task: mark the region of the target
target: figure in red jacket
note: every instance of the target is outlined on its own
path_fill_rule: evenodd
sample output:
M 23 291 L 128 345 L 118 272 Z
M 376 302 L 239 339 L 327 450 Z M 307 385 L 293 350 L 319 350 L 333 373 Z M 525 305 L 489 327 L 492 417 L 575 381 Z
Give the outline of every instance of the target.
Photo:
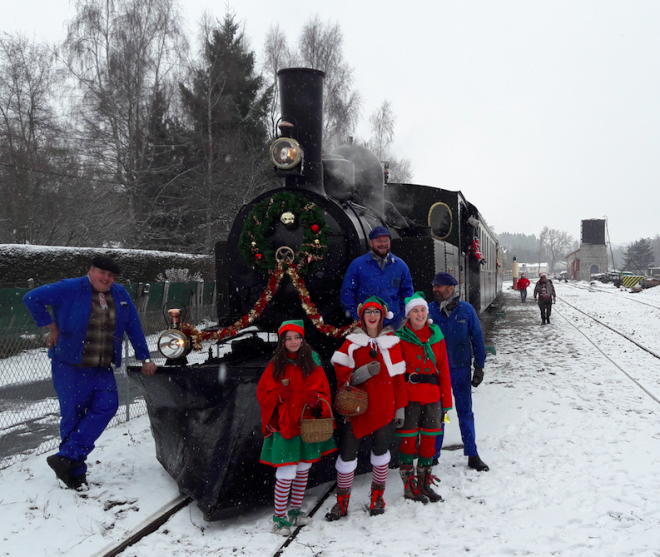
M 372 476 L 370 512 L 372 516 L 382 514 L 386 506 L 383 498 L 390 459 L 389 447 L 392 440 L 391 422 L 396 419 L 398 427 L 403 425 L 404 409 L 407 403 L 406 390 L 403 375 L 405 368 L 400 347 L 400 340 L 389 327 L 383 328 L 384 317 L 391 319 L 386 303 L 380 298 L 372 295 L 357 306 L 361 323 L 333 356 L 331 360 L 335 367 L 338 387 L 347 384 L 357 386 L 368 393 L 368 405 L 365 414 L 345 419 L 341 427 L 339 445 L 339 456 L 336 463 L 337 477 L 337 502 L 326 515 L 326 520 L 333 521 L 346 516 L 357 462 L 357 455 L 361 440 L 367 436 L 372 437 L 372 450 L 371 454 Z
M 521 303 L 525 303 L 527 295 L 527 289 L 531 284 L 529 279 L 525 277 L 525 273 L 521 273 L 519 280 L 517 282 L 517 288 L 520 292 L 521 298 Z
M 275 510 L 273 532 L 286 536 L 290 534 L 292 526 L 308 524 L 311 520 L 301 508 L 311 466 L 323 456 L 336 450 L 334 439 L 317 443 L 307 443 L 301 439 L 300 420 L 304 409 L 306 417 L 332 417 L 330 387 L 324 371 L 316 354 L 304 339 L 304 326 L 301 320 L 283 322 L 278 331 L 279 336 L 278 343 L 274 356 L 262 375 L 257 388 L 257 397 L 261 408 L 262 430 L 265 437 L 260 462 L 276 467 Z M 286 510 L 291 495 L 290 511 Z
M 397 436 L 401 438 L 399 458 L 400 464 L 400 474 L 404 484 L 404 498 L 425 503 L 442 501 L 442 497 L 432 489 L 438 478 L 432 474 L 432 464 L 435 454 L 435 438 L 443 432 L 444 415 L 452 406 L 452 392 L 447 353 L 443 334 L 438 326 L 428 319 L 428 305 L 422 292 L 418 292 L 405 300 L 406 323 L 396 334 L 401 340 L 401 348 L 406 367 L 405 375 L 408 403 L 405 409 L 405 423 L 397 432 Z M 416 452 L 420 453 L 415 476 L 413 464 Z M 420 441 L 418 450 L 417 446 L 418 436 Z

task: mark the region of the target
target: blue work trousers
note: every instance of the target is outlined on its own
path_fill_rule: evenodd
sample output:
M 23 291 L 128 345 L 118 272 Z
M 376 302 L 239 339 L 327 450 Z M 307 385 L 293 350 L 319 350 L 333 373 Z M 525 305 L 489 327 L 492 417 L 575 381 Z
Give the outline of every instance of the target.
M 86 368 L 55 361 L 52 361 L 53 383 L 59 399 L 61 418 L 60 426 L 61 442 L 58 454 L 80 464 L 74 471 L 74 476 L 86 473 L 87 468 L 85 461 L 89 453 L 94 449 L 95 443 L 116 413 L 118 408 L 118 395 L 116 383 L 112 369 L 99 367 Z
M 454 397 L 454 405 L 456 409 L 462 438 L 464 446 L 464 454 L 469 457 L 478 455 L 476 443 L 474 416 L 472 411 L 471 380 L 471 368 L 450 368 L 450 373 L 452 389 Z M 436 439 L 436 458 L 440 457 L 444 434 L 440 434 Z

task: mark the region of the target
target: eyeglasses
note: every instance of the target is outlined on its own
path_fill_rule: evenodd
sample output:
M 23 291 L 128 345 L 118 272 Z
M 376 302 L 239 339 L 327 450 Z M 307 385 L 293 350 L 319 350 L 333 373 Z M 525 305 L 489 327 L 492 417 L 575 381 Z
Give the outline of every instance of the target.
M 363 315 L 367 316 L 374 315 L 381 315 L 381 311 L 379 310 L 365 310 L 363 313 Z

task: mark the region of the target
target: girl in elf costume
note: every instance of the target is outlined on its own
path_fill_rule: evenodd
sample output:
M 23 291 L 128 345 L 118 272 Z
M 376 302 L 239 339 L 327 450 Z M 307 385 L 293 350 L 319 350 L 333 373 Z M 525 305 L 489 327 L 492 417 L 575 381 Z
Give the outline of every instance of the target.
M 383 497 L 390 458 L 389 448 L 392 430 L 389 424 L 396 419 L 402 425 L 407 398 L 403 375 L 405 368 L 399 344 L 400 340 L 389 327 L 383 329 L 384 317 L 392 318 L 384 301 L 376 296 L 368 298 L 358 305 L 358 314 L 361 320 L 361 326 L 348 336 L 341 348 L 334 354 L 331 360 L 335 367 L 339 387 L 347 383 L 360 388 L 368 393 L 368 404 L 366 412 L 361 415 L 345 419 L 340 434 L 340 454 L 336 462 L 337 478 L 337 502 L 326 515 L 326 520 L 333 521 L 346 516 L 357 462 L 357 456 L 361 438 L 372 435 L 371 463 L 373 468 L 372 475 L 370 514 L 375 516 L 384 512 L 385 504 Z
M 404 487 L 403 497 L 424 503 L 442 501 L 442 497 L 432 490 L 438 478 L 431 473 L 435 448 L 435 438 L 442 433 L 444 414 L 452 408 L 451 383 L 444 337 L 439 327 L 429 318 L 429 307 L 422 292 L 415 292 L 410 298 L 406 298 L 406 323 L 396 334 L 401 340 L 401 350 L 406 366 L 406 386 L 408 397 L 408 404 L 404 424 L 396 433 L 402 439 L 399 448 L 399 470 Z M 419 452 L 416 476 L 413 464 L 416 452 Z M 419 451 L 417 447 L 417 437 L 420 436 Z
M 400 474 L 404 484 L 404 498 L 425 503 L 442 501 L 442 497 L 431 488 L 439 478 L 432 475 L 432 463 L 435 453 L 435 438 L 442 433 L 444 415 L 452 406 L 452 395 L 447 353 L 443 334 L 438 326 L 428 319 L 428 305 L 422 292 L 417 292 L 405 300 L 406 323 L 396 334 L 401 340 L 401 348 L 406 367 L 405 375 L 408 403 L 405 412 L 405 420 L 403 426 L 396 433 L 401 439 L 399 454 Z M 419 455 L 416 476 L 413 463 L 416 451 Z M 420 439 L 419 450 L 417 446 L 418 435 Z
M 261 408 L 262 430 L 265 437 L 260 462 L 276 467 L 275 508 L 273 532 L 285 536 L 291 534 L 291 527 L 308 524 L 311 520 L 301 508 L 311 466 L 323 456 L 336 450 L 334 439 L 318 443 L 308 443 L 301 440 L 300 419 L 306 403 L 305 417 L 332 417 L 330 387 L 317 355 L 304 340 L 304 326 L 301 320 L 283 322 L 278 331 L 278 344 L 273 358 L 263 373 L 257 388 L 257 397 Z M 290 496 L 290 509 L 286 513 Z

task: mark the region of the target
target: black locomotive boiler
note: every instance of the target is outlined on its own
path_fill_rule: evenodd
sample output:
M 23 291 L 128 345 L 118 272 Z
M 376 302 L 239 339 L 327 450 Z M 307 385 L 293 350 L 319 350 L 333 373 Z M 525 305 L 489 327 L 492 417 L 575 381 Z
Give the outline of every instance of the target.
M 280 135 L 270 147 L 271 160 L 284 185 L 261 195 L 245 205 L 237 215 L 227 240 L 216 245 L 216 271 L 218 290 L 218 328 L 203 335 L 230 347 L 220 356 L 211 356 L 202 364 L 186 365 L 184 352 L 191 339 L 190 330 L 174 328 L 162 341 L 170 360 L 149 378 L 129 368 L 131 378 L 139 384 L 146 400 L 159 461 L 178 484 L 180 491 L 194 497 L 207 520 L 216 520 L 259 505 L 272 503 L 274 474 L 258 461 L 262 442 L 259 406 L 256 397 L 256 385 L 274 350 L 276 329 L 283 320 L 304 319 L 307 339 L 326 361 L 340 343 L 350 324 L 338 298 L 345 271 L 352 260 L 368 251 L 368 234 L 375 226 L 386 225 L 392 233 L 392 251 L 408 263 L 416 290 L 423 290 L 431 300 L 433 275 L 444 269 L 457 277 L 462 296 L 481 312 L 494 300 L 501 287 L 498 242 L 475 207 L 460 193 L 427 186 L 385 183 L 383 165 L 367 148 L 347 144 L 325 154 L 322 145 L 323 71 L 295 67 L 278 72 L 281 102 Z M 335 479 L 334 459 L 328 457 L 311 468 L 309 487 Z M 324 366 L 332 381 L 331 368 Z

